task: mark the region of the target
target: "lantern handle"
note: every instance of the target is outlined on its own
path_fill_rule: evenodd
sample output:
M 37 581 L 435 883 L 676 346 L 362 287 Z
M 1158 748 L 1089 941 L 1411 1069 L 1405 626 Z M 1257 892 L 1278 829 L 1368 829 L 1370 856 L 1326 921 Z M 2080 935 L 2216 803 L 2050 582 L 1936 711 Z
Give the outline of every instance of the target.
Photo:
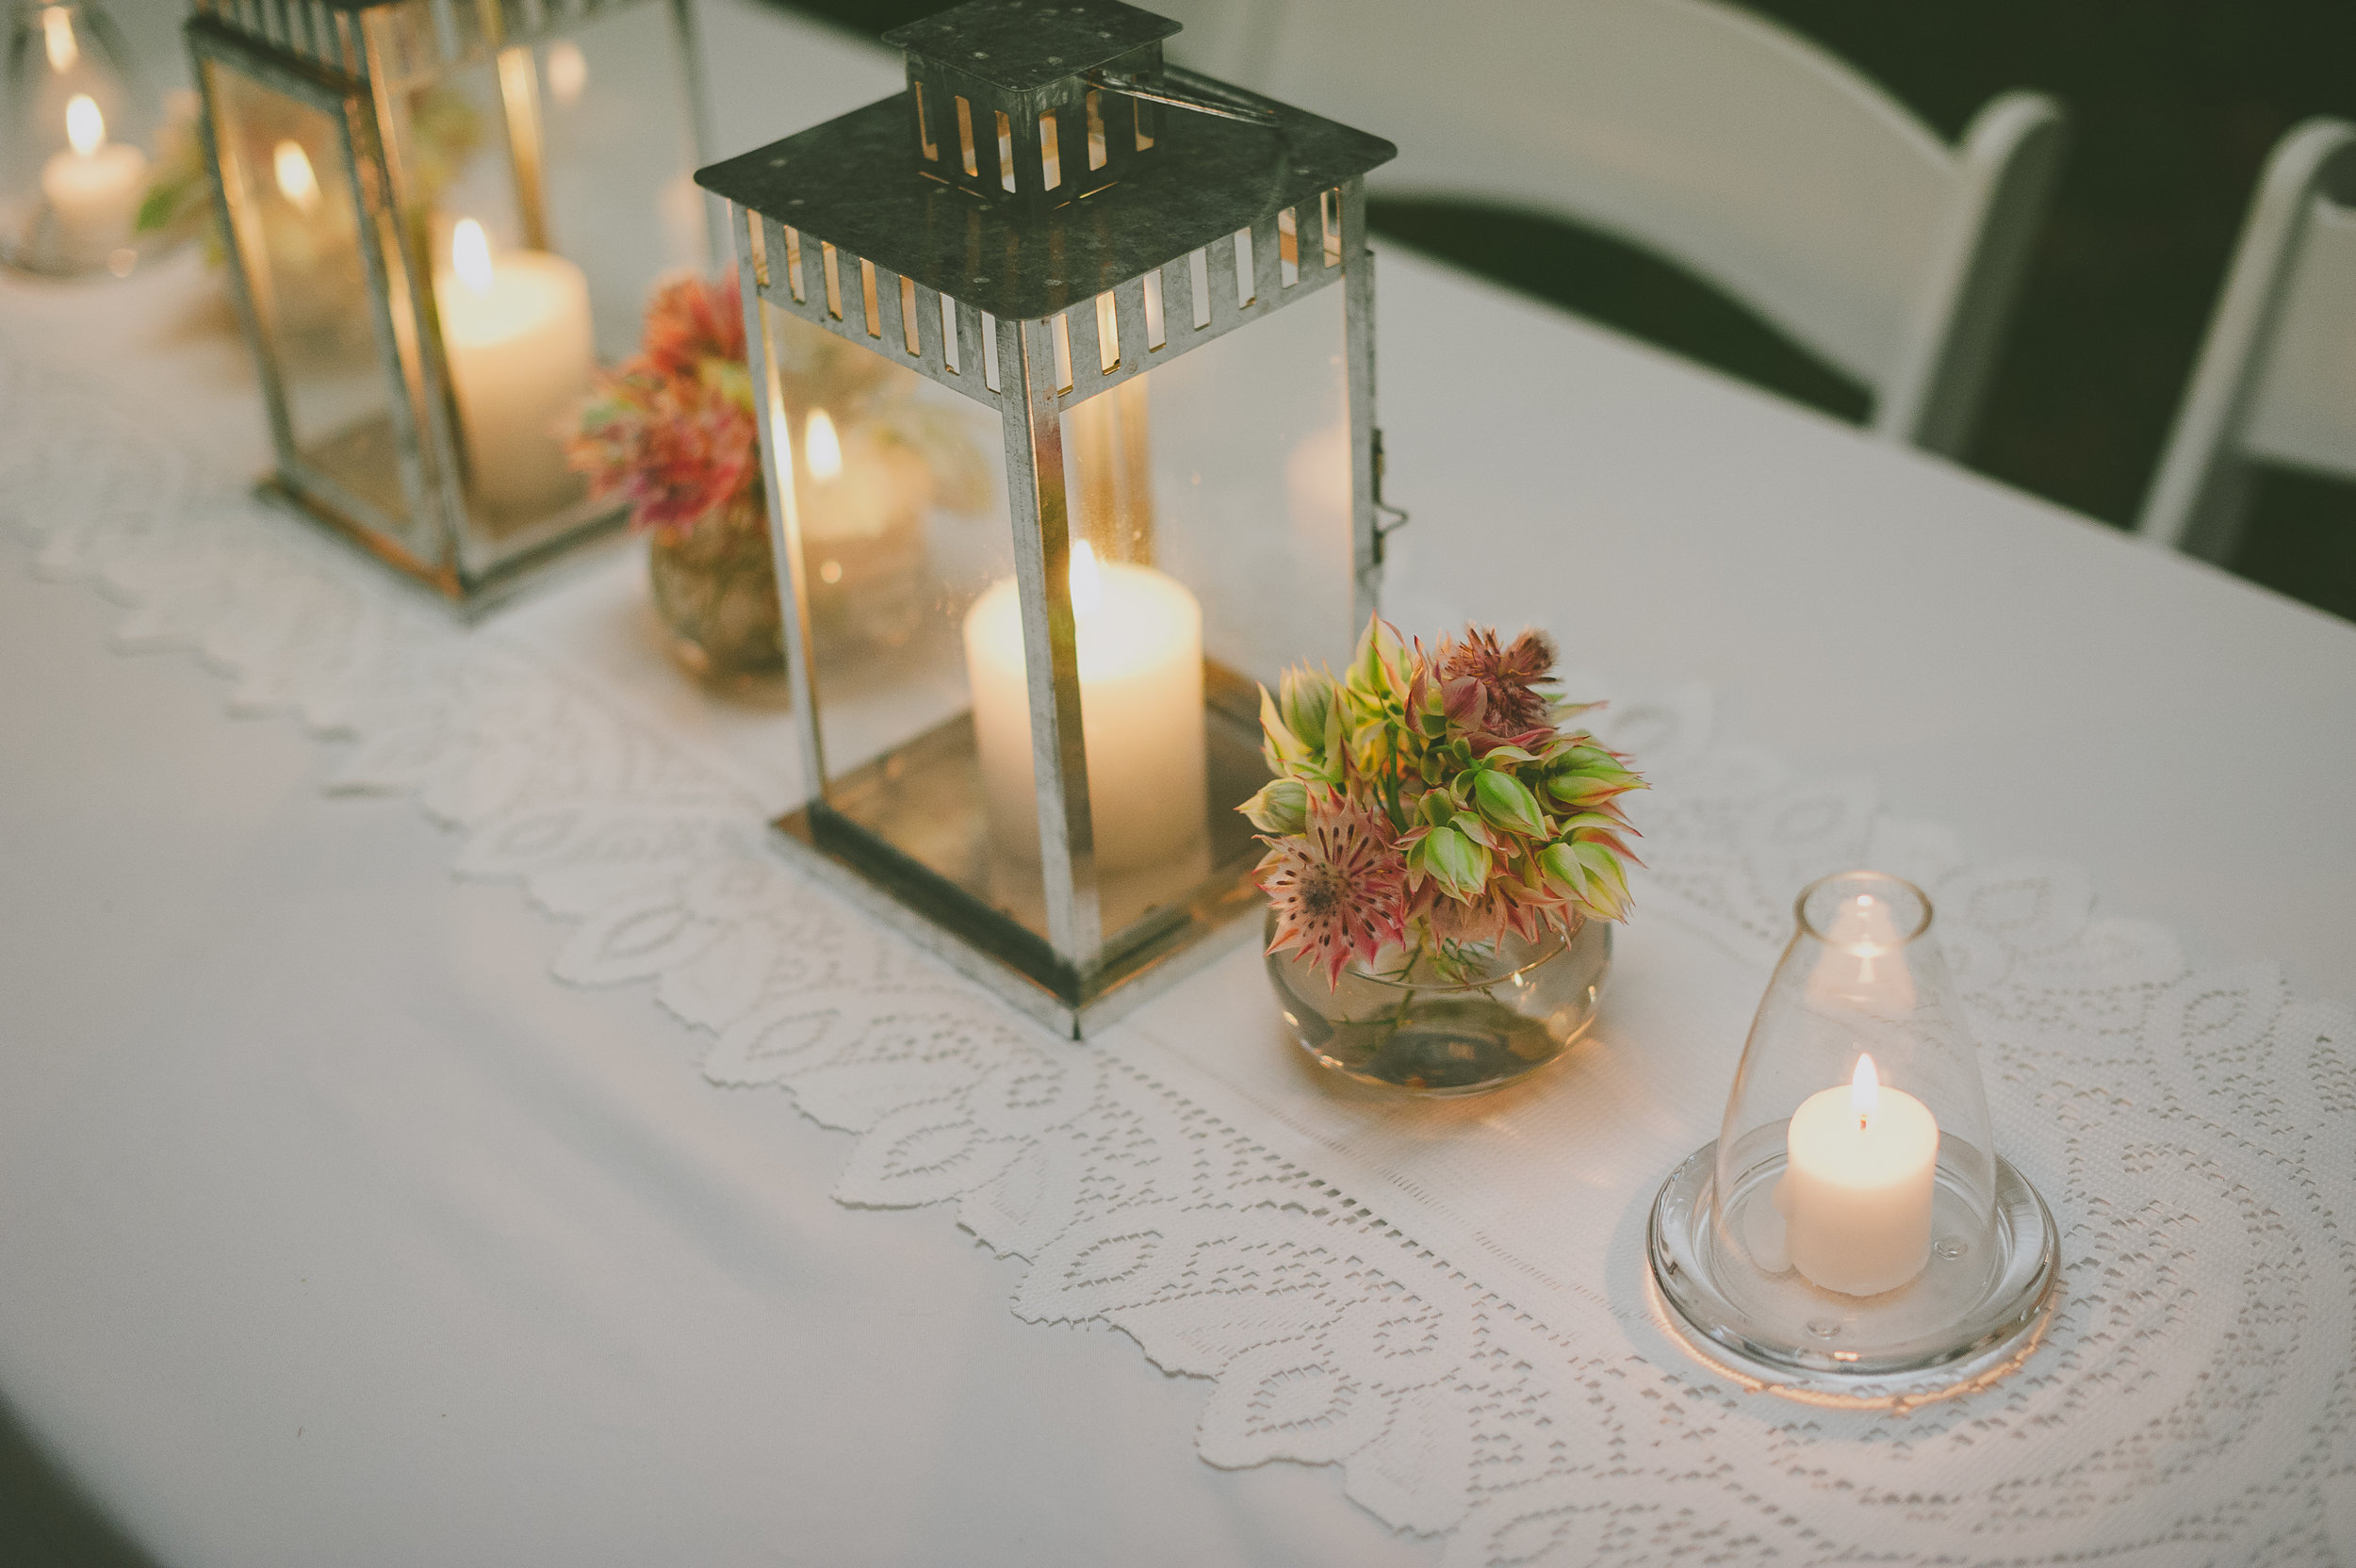
M 1087 73 L 1086 79 L 1091 86 L 1137 99 L 1269 128 L 1278 125 L 1278 116 L 1271 110 L 1226 99 L 1176 90 L 1166 85 L 1153 87 L 1097 68 Z M 1196 84 L 1207 88 L 1207 79 L 1187 75 Z

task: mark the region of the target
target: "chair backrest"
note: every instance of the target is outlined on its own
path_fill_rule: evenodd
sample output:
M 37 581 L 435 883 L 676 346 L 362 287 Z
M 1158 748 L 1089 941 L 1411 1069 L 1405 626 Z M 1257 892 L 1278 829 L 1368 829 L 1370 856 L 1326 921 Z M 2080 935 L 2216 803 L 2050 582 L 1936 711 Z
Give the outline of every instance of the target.
M 2318 118 L 2297 126 L 2277 144 L 2259 181 L 2227 279 L 2138 523 L 2138 532 L 2151 541 L 2221 560 L 2231 553 L 2244 518 L 2249 462 L 2273 463 L 2356 481 L 2356 123 Z
M 1953 451 L 1962 444 L 2061 151 L 2060 110 L 2036 94 L 2008 94 L 1985 109 L 1959 149 L 1948 146 L 1891 98 L 1822 49 L 1754 15 L 1703 0 L 1260 0 L 1274 19 L 1256 29 L 1269 43 L 1240 74 L 1246 84 L 1369 128 L 1398 142 L 1401 155 L 1369 182 L 1378 192 L 1476 198 L 1558 214 L 1628 238 L 1682 264 L 1753 309 L 1875 394 L 1875 428 L 1891 437 Z

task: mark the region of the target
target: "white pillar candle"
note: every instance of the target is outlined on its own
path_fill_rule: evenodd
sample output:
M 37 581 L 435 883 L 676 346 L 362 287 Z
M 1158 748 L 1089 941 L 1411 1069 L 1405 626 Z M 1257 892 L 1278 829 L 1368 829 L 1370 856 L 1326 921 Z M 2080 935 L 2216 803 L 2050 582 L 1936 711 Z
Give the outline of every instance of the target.
M 61 250 L 75 260 L 92 261 L 129 242 L 145 185 L 148 159 L 137 146 L 108 141 L 103 114 L 91 97 L 78 93 L 70 100 L 65 116 L 70 149 L 48 157 L 41 176 L 41 190 L 56 222 Z
M 1201 608 L 1177 581 L 1148 567 L 1097 564 L 1085 541 L 1072 551 L 1072 592 L 1088 775 L 1098 865 L 1108 872 L 1150 865 L 1182 853 L 1205 832 L 1206 801 Z M 1012 580 L 994 584 L 973 603 L 962 632 L 991 833 L 1000 846 L 1020 856 L 1039 857 L 1039 831 L 1020 600 Z
M 1879 1086 L 1870 1056 L 1860 1056 L 1852 1084 L 1816 1093 L 1804 1102 L 1788 1123 L 1788 1168 L 1775 1199 L 1786 1219 L 1785 1244 L 1791 1265 L 1820 1288 L 1854 1296 L 1873 1296 L 1904 1285 L 1920 1274 L 1928 1257 L 1935 1172 L 1939 1138 L 1937 1121 L 1923 1102 L 1907 1093 Z
M 562 441 L 588 388 L 595 356 L 588 288 L 581 270 L 561 256 L 531 251 L 506 253 L 493 261 L 481 225 L 469 218 L 455 227 L 451 270 L 437 276 L 434 286 L 444 344 L 476 496 L 498 513 L 526 515 L 548 512 L 575 498 L 581 483 L 566 465 Z

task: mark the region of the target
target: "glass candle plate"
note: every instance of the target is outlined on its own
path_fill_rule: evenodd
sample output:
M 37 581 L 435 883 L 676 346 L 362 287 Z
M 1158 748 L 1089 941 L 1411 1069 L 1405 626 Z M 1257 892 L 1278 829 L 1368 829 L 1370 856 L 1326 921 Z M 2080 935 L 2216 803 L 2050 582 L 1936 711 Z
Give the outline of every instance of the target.
M 1890 1394 L 1970 1380 L 2021 1349 L 2041 1322 L 2058 1276 L 2058 1235 L 2045 1202 L 2008 1162 L 1998 1159 L 1993 1223 L 1984 1239 L 1974 1238 L 1971 1206 L 1943 1184 L 1934 1196 L 1931 1261 L 1904 1287 L 1860 1298 L 1819 1288 L 1779 1260 L 1761 1233 L 1780 1163 L 1763 1168 L 1733 1197 L 1726 1227 L 1749 1242 L 1734 1248 L 1723 1243 L 1714 1185 L 1718 1147 L 1712 1142 L 1693 1153 L 1663 1183 L 1647 1227 L 1651 1268 L 1675 1324 L 1710 1355 L 1766 1383 L 1857 1393 L 1868 1379 L 1890 1382 Z

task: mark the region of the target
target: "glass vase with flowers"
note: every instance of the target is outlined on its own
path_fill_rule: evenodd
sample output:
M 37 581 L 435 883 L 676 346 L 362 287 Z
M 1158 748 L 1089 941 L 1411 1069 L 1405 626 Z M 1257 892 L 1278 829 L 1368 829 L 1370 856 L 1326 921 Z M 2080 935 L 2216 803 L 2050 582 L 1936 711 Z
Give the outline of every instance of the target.
M 1430 1094 L 1466 1094 L 1497 1086 L 1558 1058 L 1594 1020 L 1610 959 L 1610 925 L 1627 915 L 1630 827 L 1621 798 L 1644 785 L 1627 759 L 1572 722 L 1596 706 L 1562 701 L 1551 678 L 1556 650 L 1543 634 L 1528 630 L 1509 643 L 1477 626 L 1428 647 L 1373 620 L 1344 676 L 1296 668 L 1262 702 L 1263 753 L 1274 776 L 1243 808 L 1268 846 L 1256 878 L 1268 898 L 1267 969 L 1298 1042 L 1324 1066 L 1358 1080 Z
M 633 527 L 648 535 L 650 592 L 681 662 L 700 676 L 763 675 L 783 671 L 785 644 L 737 281 L 732 274 L 713 280 L 679 277 L 659 286 L 649 305 L 640 352 L 599 377 L 566 449 L 596 497 L 628 499 Z M 870 383 L 859 356 L 813 346 L 782 376 L 787 414 L 826 482 L 801 500 L 804 535 L 828 544 L 827 560 L 810 592 L 814 636 L 856 638 L 888 647 L 908 634 L 925 573 L 924 526 L 933 510 L 971 510 L 981 461 L 957 426 Z

